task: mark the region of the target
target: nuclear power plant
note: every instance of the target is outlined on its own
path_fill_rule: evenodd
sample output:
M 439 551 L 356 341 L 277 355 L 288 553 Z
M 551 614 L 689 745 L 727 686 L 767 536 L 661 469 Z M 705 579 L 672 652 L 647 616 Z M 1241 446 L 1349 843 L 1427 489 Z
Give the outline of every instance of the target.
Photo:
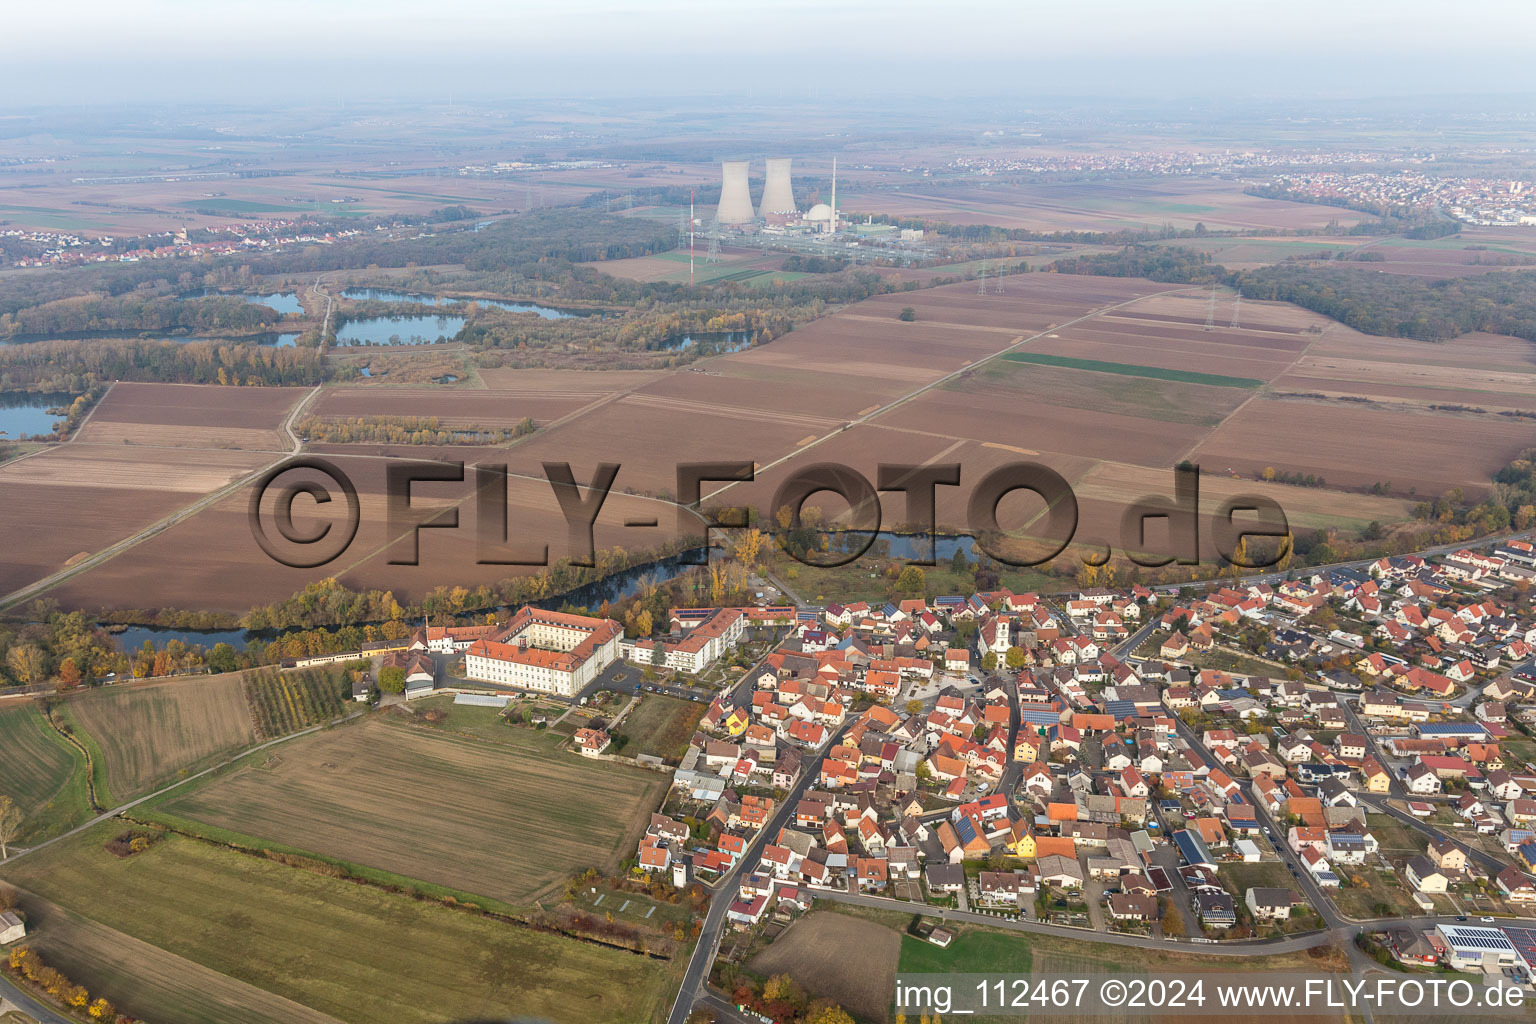
M 724 161 L 722 165 L 722 186 L 719 204 L 717 208 L 716 219 L 721 225 L 740 225 L 752 223 L 755 216 L 748 183 L 749 161 Z
M 762 219 L 767 220 L 772 216 L 794 217 L 799 212 L 794 199 L 791 181 L 791 158 L 766 159 L 766 180 L 759 212 Z
M 717 226 L 748 228 L 761 221 L 764 231 L 782 234 L 786 228 L 808 230 L 814 233 L 833 233 L 838 228 L 835 210 L 836 181 L 835 160 L 833 175 L 833 205 L 815 204 L 808 213 L 801 215 L 794 196 L 791 172 L 792 158 L 770 158 L 765 160 L 766 176 L 760 204 L 754 210 L 749 187 L 749 161 L 723 161 L 721 194 L 715 218 Z

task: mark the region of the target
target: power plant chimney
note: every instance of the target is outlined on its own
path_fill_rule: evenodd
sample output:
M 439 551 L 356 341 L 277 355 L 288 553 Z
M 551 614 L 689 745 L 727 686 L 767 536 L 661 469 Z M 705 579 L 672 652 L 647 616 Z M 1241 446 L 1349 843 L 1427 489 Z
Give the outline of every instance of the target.
M 748 173 L 749 165 L 747 161 L 723 161 L 722 166 L 722 188 L 716 215 L 717 222 L 721 224 L 736 225 L 752 223 L 755 215 L 748 184 Z
M 798 213 L 793 194 L 791 179 L 791 158 L 766 159 L 766 180 L 759 212 L 762 219 L 767 219 L 771 214 L 792 216 Z
M 838 223 L 836 199 L 837 167 L 837 158 L 834 156 L 832 171 L 831 200 L 830 231 L 835 234 L 838 229 Z

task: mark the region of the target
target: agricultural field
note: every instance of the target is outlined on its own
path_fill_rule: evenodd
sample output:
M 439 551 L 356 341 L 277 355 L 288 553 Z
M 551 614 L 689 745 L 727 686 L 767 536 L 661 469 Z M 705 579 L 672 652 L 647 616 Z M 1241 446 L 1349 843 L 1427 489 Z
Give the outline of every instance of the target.
M 1090 182 L 932 186 L 909 186 L 877 191 L 849 188 L 839 193 L 839 207 L 850 214 L 867 212 L 928 219 L 951 224 L 990 224 L 1043 231 L 1102 231 L 1156 229 L 1167 223 L 1187 230 L 1202 222 L 1212 230 L 1322 227 L 1334 219 L 1346 227 L 1360 221 L 1364 216 L 1349 210 L 1245 195 L 1239 182 L 1192 178 L 1153 182 Z
M 629 740 L 620 750 L 625 757 L 633 757 L 643 754 L 657 756 L 670 763 L 680 761 L 699 722 L 707 708 L 705 704 L 662 695 L 647 695 L 630 711 L 616 732 Z
M 522 749 L 374 719 L 300 739 L 159 805 L 160 814 L 274 844 L 522 906 L 553 891 L 570 874 L 592 867 L 611 872 L 629 855 L 666 783 L 664 777 L 631 767 L 593 762 L 575 755 Z
M 194 677 L 139 684 L 123 684 L 84 691 L 61 703 L 56 712 L 61 720 L 76 727 L 76 735 L 92 754 L 98 803 L 108 807 L 135 798 L 224 759 L 256 741 L 255 727 L 245 696 L 241 673 Z
M 707 261 L 708 241 L 700 235 L 696 240 L 693 279 L 698 285 L 721 280 L 755 285 L 758 281 L 791 280 L 807 276 L 802 273 L 787 273 L 781 270 L 783 255 L 722 247 L 719 260 L 712 263 Z M 689 255 L 685 245 L 682 249 L 652 255 L 585 264 L 615 277 L 645 282 L 659 282 L 686 284 L 690 281 Z
M 343 671 L 332 668 L 281 672 L 271 669 L 251 671 L 245 678 L 245 696 L 254 717 L 257 734 L 260 738 L 270 739 L 337 718 L 346 713 L 350 699 L 350 685 Z
M 36 706 L 29 702 L 9 702 L 0 706 L 0 751 L 4 751 L 6 770 L 0 777 L 0 796 L 9 796 L 24 815 L 19 843 L 27 844 L 53 836 L 87 818 L 90 812 L 83 755 L 56 732 Z
M 109 824 L 7 869 L 4 877 L 41 899 L 230 979 L 207 998 L 238 998 L 241 982 L 341 1021 L 363 1024 L 385 1020 L 410 1024 L 441 1024 L 446 1021 L 502 1019 L 513 1012 L 567 1024 L 606 1024 L 648 1019 L 664 1000 L 665 965 L 648 958 L 575 941 L 223 849 L 197 840 L 174 835 L 125 860 L 105 851 L 102 845 L 120 825 Z M 282 1020 L 322 1021 L 302 1014 L 283 1018 L 279 1003 L 266 1002 Z M 178 1020 L 200 1021 L 198 1007 Z M 184 989 L 189 980 L 173 977 L 167 983 Z M 262 1002 L 249 1011 L 260 1021 Z
M 293 443 L 280 429 L 289 411 L 309 393 L 308 389 L 273 387 L 222 387 L 206 385 L 119 382 L 110 389 L 78 433 L 79 441 L 123 445 L 146 445 L 216 449 L 252 449 L 287 452 Z
M 88 555 L 108 547 L 266 464 L 271 457 L 247 453 L 156 450 L 84 445 L 74 442 L 0 465 L 0 506 L 5 508 L 6 529 L 27 542 L 11 546 L 0 566 L 0 593 L 10 591 L 63 570 Z
M 337 1019 L 159 948 L 36 897 L 28 897 L 23 904 L 31 931 L 27 943 L 46 963 L 67 965 L 70 978 L 94 995 L 105 995 L 118 1011 L 163 1024 L 336 1024 Z
M 760 975 L 789 974 L 812 996 L 835 1000 L 861 1021 L 888 1022 L 898 958 L 905 941 L 901 933 L 876 922 L 826 911 L 814 911 L 799 920 L 747 964 L 748 970 Z
M 711 498 L 769 506 L 778 483 L 810 462 L 842 461 L 873 479 L 879 463 L 961 462 L 964 483 L 938 491 L 941 525 L 965 529 L 969 484 L 1007 461 L 1041 461 L 1090 491 L 1080 495 L 1081 542 L 1116 541 L 1125 502 L 1144 495 L 1145 474 L 1190 458 L 1234 482 L 1210 485 L 1214 494 L 1259 477 L 1264 469 L 1325 478 L 1327 487 L 1280 491 L 1299 525 L 1356 527 L 1401 520 L 1415 499 L 1459 487 L 1471 497 L 1487 492 L 1490 474 L 1529 443 L 1528 421 L 1501 412 L 1532 411 L 1536 362 L 1530 344 L 1478 335 L 1440 345 L 1364 337 L 1296 306 L 1219 297 L 1215 329 L 1205 330 L 1210 293 L 1137 280 L 1024 273 L 1007 279 L 1006 292 L 980 295 L 964 284 L 875 297 L 828 315 L 774 342 L 671 372 L 484 370 L 478 387 L 392 390 L 399 411 L 473 421 L 543 416 L 542 429 L 511 447 L 348 445 L 331 458 L 359 487 L 363 523 L 347 552 L 322 570 L 355 588 L 382 587 L 413 599 L 449 577 L 466 586 L 495 583 L 526 568 L 480 564 L 471 483 L 419 485 L 413 505 L 460 509 L 460 527 L 421 533 L 419 565 L 390 565 L 409 553 L 410 537 L 391 536 L 385 524 L 384 456 L 510 463 L 509 521 L 513 536 L 548 542 L 552 559 L 566 554 L 566 525 L 541 464 L 569 461 L 583 482 L 597 462 L 618 461 L 623 468 L 596 526 L 599 546 L 651 550 L 676 535 L 674 508 L 643 496 L 671 496 L 681 461 L 752 460 L 759 466 L 756 482 L 705 491 Z M 237 612 L 296 593 L 318 574 L 276 564 L 251 539 L 246 495 L 233 495 L 55 590 L 60 601 L 90 608 L 178 606 L 194 591 L 208 608 Z M 86 549 L 63 531 L 48 531 L 32 563 L 0 569 L 23 583 Z M 369 392 L 333 387 L 317 400 L 323 416 L 366 413 Z M 25 521 L 43 524 L 55 491 L 19 493 Z M 1005 501 L 1005 529 L 1029 525 L 1040 512 L 1022 496 Z M 61 457 L 52 451 L 0 470 L 0 498 L 11 473 Z M 901 495 L 887 494 L 883 508 L 888 525 L 904 518 Z M 1391 482 L 1388 499 L 1368 502 L 1360 492 Z M 145 489 L 131 500 L 166 506 L 167 496 Z M 283 411 L 275 402 L 264 415 L 270 430 Z M 907 304 L 917 312 L 913 323 L 896 319 Z
M 541 426 L 582 408 L 603 394 L 597 390 L 557 393 L 529 390 L 519 392 L 430 388 L 402 388 L 391 390 L 386 399 L 371 391 L 355 388 L 331 388 L 306 410 L 306 417 L 329 420 L 379 416 L 437 418 L 445 428 L 473 426 L 490 429 L 516 426 L 525 416 Z

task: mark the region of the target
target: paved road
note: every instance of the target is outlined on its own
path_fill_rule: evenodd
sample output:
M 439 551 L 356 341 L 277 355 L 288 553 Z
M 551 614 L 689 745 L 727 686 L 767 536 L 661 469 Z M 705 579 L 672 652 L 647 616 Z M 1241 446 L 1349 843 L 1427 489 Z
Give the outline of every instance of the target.
M 764 827 L 760 829 L 735 866 L 715 883 L 713 896 L 677 997 L 668 1019 L 668 1024 L 683 1024 L 695 1003 L 703 994 L 726 922 L 726 914 L 737 893 L 737 880 L 750 864 L 755 867 L 759 849 L 768 836 L 776 836 L 788 821 L 801 797 L 818 779 L 826 751 L 836 744 L 853 721 L 849 721 L 833 735 L 821 753 L 805 763 L 801 776 Z
M 0 973 L 0 1004 L 13 1006 L 42 1024 L 79 1024 L 75 1019 L 66 1017 L 44 1004 L 39 1002 L 13 984 L 8 978 Z

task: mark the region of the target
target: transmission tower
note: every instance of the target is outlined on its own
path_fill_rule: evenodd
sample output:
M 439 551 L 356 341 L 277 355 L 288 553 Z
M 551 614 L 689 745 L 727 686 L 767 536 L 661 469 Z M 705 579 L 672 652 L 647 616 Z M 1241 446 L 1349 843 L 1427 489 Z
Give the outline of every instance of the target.
M 690 222 L 690 219 L 687 213 L 680 210 L 678 220 L 678 237 L 677 246 L 681 248 L 688 243 Z
M 1240 288 L 1235 295 L 1232 315 L 1231 328 L 1240 330 L 1241 293 Z
M 708 237 L 709 241 L 706 256 L 706 263 L 717 263 L 720 259 L 720 242 L 719 221 L 714 221 L 711 226 Z
M 987 265 L 983 263 L 979 267 L 978 284 L 978 295 L 984 295 L 986 292 L 986 279 Z
M 1000 294 L 1004 293 L 1004 275 L 1001 267 L 994 276 L 994 289 L 995 293 Z
M 1214 284 L 1209 297 L 1207 315 L 1204 330 L 1209 331 L 1214 330 L 1214 321 L 1216 305 L 1216 288 Z

